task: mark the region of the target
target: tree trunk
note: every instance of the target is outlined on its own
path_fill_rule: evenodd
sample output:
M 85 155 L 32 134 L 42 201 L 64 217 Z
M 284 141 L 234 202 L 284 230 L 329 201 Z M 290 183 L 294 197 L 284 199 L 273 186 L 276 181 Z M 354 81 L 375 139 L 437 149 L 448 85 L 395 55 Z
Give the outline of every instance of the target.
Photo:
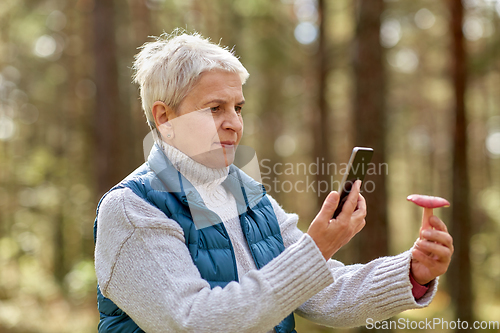
M 354 142 L 355 146 L 365 146 L 374 148 L 374 155 L 372 161 L 377 167 L 377 172 L 373 175 L 367 175 L 363 188 L 368 208 L 367 223 L 364 229 L 358 236 L 360 253 L 359 258 L 363 263 L 388 253 L 387 220 L 386 168 L 381 168 L 379 173 L 379 166 L 386 162 L 385 153 L 385 136 L 386 132 L 385 111 L 385 75 L 383 63 L 383 52 L 379 41 L 380 17 L 384 7 L 383 0 L 363 0 L 359 2 L 359 7 L 354 54 L 355 84 L 356 89 L 354 104 L 353 126 L 355 133 Z
M 129 84 L 130 80 L 130 76 L 126 76 L 122 83 L 125 88 L 125 98 L 122 92 L 122 99 L 127 107 L 128 115 L 126 123 L 123 129 L 125 133 L 124 140 L 129 148 L 127 151 L 127 173 L 131 171 L 144 162 L 144 153 L 149 154 L 149 151 L 144 152 L 143 147 L 143 141 L 145 137 L 150 132 L 149 127 L 146 122 L 146 118 L 142 109 L 140 100 L 138 94 L 138 86 Z M 153 23 L 152 16 L 144 0 L 131 0 L 129 9 L 131 17 L 133 30 L 133 37 L 127 47 L 132 52 L 130 56 L 134 55 L 138 52 L 137 48 L 147 42 L 151 42 L 152 38 L 147 37 L 152 35 L 153 27 Z
M 354 50 L 355 91 L 353 122 L 354 136 L 354 145 L 374 148 L 374 153 L 372 161 L 377 167 L 377 172 L 366 176 L 362 189 L 367 202 L 367 209 L 366 226 L 354 239 L 356 247 L 358 262 L 365 263 L 378 257 L 388 255 L 388 227 L 386 181 L 386 168 L 379 169 L 382 163 L 386 163 L 385 150 L 386 123 L 385 118 L 385 73 L 383 63 L 383 52 L 379 37 L 381 21 L 381 15 L 384 9 L 384 0 L 360 0 L 357 6 L 357 26 Z M 359 331 L 367 331 L 364 327 Z M 378 330 L 379 332 L 388 330 Z
M 122 174 L 120 168 L 120 125 L 120 106 L 115 39 L 114 12 L 113 0 L 96 0 L 93 15 L 94 35 L 95 77 L 96 91 L 94 128 L 95 162 L 98 195 L 102 195 L 120 180 Z
M 469 245 L 471 237 L 471 217 L 469 195 L 469 180 L 467 164 L 467 126 L 465 105 L 466 77 L 466 54 L 462 29 L 464 11 L 462 1 L 449 0 L 451 15 L 450 30 L 452 34 L 452 45 L 451 49 L 452 65 L 452 75 L 455 98 L 454 102 L 455 116 L 453 149 L 452 214 L 451 233 L 454 238 L 455 251 L 450 268 L 450 287 L 453 303 L 456 308 L 456 317 L 463 321 L 473 322 L 473 298 L 471 284 L 471 265 L 469 255 Z
M 327 40 L 325 32 L 326 20 L 327 18 L 325 4 L 325 0 L 318 0 L 318 7 L 319 26 L 318 43 L 318 47 L 316 59 L 317 63 L 316 69 L 317 89 L 317 112 L 312 113 L 315 115 L 313 122 L 313 135 L 314 139 L 313 162 L 319 161 L 319 164 L 331 162 L 330 151 L 331 129 L 329 125 L 328 116 L 329 110 L 326 96 L 327 92 L 327 79 L 329 70 L 327 46 Z M 317 200 L 318 207 L 320 208 L 325 198 L 325 193 L 319 193 L 320 187 L 323 191 L 327 187 L 328 192 L 332 190 L 331 185 L 331 181 L 327 172 L 318 172 L 316 176 L 316 182 L 318 187 Z

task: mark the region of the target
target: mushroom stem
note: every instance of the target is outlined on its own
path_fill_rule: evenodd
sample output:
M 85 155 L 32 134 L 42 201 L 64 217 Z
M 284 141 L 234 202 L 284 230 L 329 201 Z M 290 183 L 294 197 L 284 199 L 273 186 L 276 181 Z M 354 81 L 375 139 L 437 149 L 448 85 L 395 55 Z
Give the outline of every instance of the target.
M 433 208 L 424 208 L 422 220 L 422 229 L 432 229 L 432 228 L 430 224 L 430 219 L 433 215 Z

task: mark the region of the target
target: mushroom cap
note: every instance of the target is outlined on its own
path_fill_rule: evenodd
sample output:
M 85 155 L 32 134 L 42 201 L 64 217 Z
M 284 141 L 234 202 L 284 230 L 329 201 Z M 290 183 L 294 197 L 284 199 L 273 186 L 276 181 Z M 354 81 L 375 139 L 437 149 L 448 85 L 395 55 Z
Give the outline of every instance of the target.
M 412 194 L 407 197 L 407 200 L 412 202 L 418 205 L 419 206 L 426 208 L 435 208 L 446 207 L 450 206 L 450 204 L 446 199 L 439 197 L 423 195 L 416 194 Z

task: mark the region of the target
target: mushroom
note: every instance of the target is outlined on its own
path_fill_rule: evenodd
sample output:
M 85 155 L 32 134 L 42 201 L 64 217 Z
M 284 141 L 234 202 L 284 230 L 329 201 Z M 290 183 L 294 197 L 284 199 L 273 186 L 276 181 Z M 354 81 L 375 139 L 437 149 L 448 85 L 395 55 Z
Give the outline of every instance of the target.
M 424 208 L 422 220 L 422 228 L 427 229 L 431 228 L 429 220 L 433 213 L 433 208 L 447 207 L 451 205 L 446 199 L 439 197 L 423 195 L 413 194 L 407 197 L 407 200 L 412 202 Z

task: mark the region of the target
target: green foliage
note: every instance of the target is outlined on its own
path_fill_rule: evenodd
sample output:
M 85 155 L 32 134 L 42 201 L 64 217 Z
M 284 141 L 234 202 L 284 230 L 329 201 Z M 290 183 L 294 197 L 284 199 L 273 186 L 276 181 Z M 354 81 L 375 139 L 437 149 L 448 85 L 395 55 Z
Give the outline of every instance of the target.
M 91 260 L 85 260 L 77 263 L 70 272 L 66 275 L 66 279 L 67 289 L 71 298 L 80 302 L 84 300 L 89 297 L 89 295 L 95 291 L 96 284 L 96 280 L 94 266 L 94 262 Z

